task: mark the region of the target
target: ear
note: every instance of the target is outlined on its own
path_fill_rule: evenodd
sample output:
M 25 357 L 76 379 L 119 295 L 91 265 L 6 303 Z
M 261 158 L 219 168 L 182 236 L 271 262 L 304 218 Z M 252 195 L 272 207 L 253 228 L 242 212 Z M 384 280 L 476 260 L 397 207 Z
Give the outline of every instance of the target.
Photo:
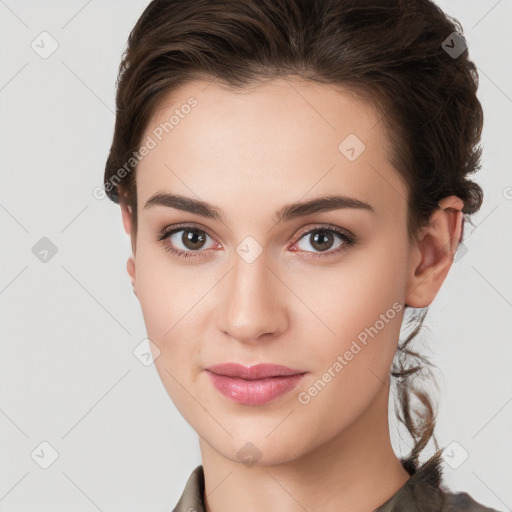
M 132 233 L 132 228 L 131 207 L 122 202 L 120 204 L 121 208 L 123 225 L 126 232 L 131 238 L 132 252 L 134 252 L 135 247 L 133 238 Z M 127 261 L 127 271 L 130 277 L 134 294 L 136 295 L 135 280 L 136 280 L 135 265 L 134 257 L 130 256 Z
M 131 216 L 132 210 L 130 206 L 123 202 L 120 202 L 121 211 L 122 215 L 122 220 L 124 228 L 126 233 L 131 236 L 132 228 L 132 220 Z
M 414 308 L 421 308 L 429 306 L 441 287 L 452 265 L 455 251 L 462 238 L 463 228 L 463 218 L 462 209 L 464 205 L 462 200 L 456 196 L 449 196 L 441 200 L 438 204 L 439 208 L 434 211 L 427 226 L 421 229 L 420 241 L 413 249 L 410 257 L 409 274 L 405 304 Z

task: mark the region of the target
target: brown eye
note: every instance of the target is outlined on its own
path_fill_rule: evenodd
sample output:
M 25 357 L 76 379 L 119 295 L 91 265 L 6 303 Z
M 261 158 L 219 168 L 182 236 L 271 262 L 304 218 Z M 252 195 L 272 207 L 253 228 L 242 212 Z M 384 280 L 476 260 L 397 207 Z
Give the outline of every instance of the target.
M 355 243 L 350 236 L 338 229 L 323 227 L 319 227 L 303 233 L 296 245 L 302 250 L 306 252 L 312 252 L 314 256 L 322 255 L 313 253 L 324 253 L 333 254 L 342 250 Z M 309 250 L 308 246 L 313 249 L 314 250 Z M 336 239 L 339 242 L 336 244 Z
M 310 234 L 310 240 L 312 247 L 320 251 L 327 250 L 331 248 L 334 242 L 335 238 L 333 234 L 324 230 L 320 230 L 315 232 L 315 234 Z
M 165 230 L 159 238 L 160 241 L 164 244 L 164 248 L 175 255 L 187 257 L 202 256 L 206 253 L 207 246 L 205 247 L 208 238 L 212 239 L 205 231 L 194 227 L 180 226 L 170 230 Z
M 181 237 L 181 241 L 186 248 L 192 250 L 197 250 L 201 249 L 204 244 L 206 240 L 206 237 L 204 233 L 198 230 L 184 229 Z

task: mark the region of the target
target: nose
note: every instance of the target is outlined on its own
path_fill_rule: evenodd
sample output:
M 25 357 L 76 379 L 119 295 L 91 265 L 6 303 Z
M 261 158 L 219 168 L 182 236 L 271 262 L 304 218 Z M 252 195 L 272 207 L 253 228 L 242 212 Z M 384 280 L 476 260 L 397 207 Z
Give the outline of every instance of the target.
M 254 261 L 249 263 L 237 255 L 235 256 L 233 267 L 224 280 L 219 299 L 218 318 L 220 330 L 239 342 L 246 344 L 255 344 L 261 342 L 263 338 L 271 340 L 286 330 L 288 326 L 288 315 L 286 305 L 286 287 L 276 275 L 275 271 L 269 265 L 263 253 Z

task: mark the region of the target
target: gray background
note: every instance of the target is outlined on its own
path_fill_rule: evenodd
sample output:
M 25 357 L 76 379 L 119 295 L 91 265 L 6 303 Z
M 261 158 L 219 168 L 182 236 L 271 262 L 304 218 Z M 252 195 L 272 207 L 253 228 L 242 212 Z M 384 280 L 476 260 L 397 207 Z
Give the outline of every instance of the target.
M 116 72 L 128 33 L 146 5 L 147 0 L 112 1 L 89 0 L 47 1 L 0 0 L 0 130 L 1 152 L 0 222 L 2 227 L 2 259 L 0 279 L 1 335 L 0 380 L 0 511 L 160 511 L 173 509 L 193 468 L 201 462 L 196 435 L 171 403 L 153 365 L 146 366 L 132 353 L 146 335 L 140 307 L 132 291 L 125 267 L 130 251 L 129 239 L 123 231 L 119 207 L 92 194 L 102 184 L 103 170 L 113 133 Z M 500 510 L 511 510 L 512 345 L 509 340 L 512 326 L 512 175 L 509 159 L 512 111 L 511 37 L 512 5 L 511 0 L 442 0 L 437 4 L 462 22 L 471 55 L 480 70 L 479 96 L 485 111 L 483 170 L 476 177 L 486 193 L 483 207 L 474 220 L 476 228 L 466 225 L 465 245 L 428 314 L 421 339 L 440 371 L 438 438 L 443 445 L 453 444 L 444 468 L 445 481 L 453 491 L 468 491 L 475 499 Z M 393 436 L 397 454 L 405 454 L 409 447 Z M 50 50 L 53 39 L 59 44 L 55 52 L 43 59 L 39 53 Z M 42 260 L 49 243 L 46 236 L 58 251 Z M 47 469 L 40 467 L 52 462 L 52 449 L 59 455 Z

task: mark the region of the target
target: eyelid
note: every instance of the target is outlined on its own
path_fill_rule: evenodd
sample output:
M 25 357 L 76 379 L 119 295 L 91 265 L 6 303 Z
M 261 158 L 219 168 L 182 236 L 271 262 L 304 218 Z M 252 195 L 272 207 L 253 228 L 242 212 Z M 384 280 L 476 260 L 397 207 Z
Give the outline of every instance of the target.
M 177 224 L 165 227 L 160 233 L 158 240 L 162 240 L 172 233 L 174 232 L 183 230 L 188 228 L 192 229 L 196 229 L 198 231 L 206 233 L 211 238 L 215 240 L 219 243 L 209 230 L 203 226 L 197 225 L 193 223 L 184 223 L 182 224 Z
M 342 228 L 337 227 L 333 225 L 327 224 L 323 224 L 314 224 L 313 227 L 306 228 L 300 231 L 296 237 L 294 243 L 301 239 L 303 236 L 312 232 L 321 230 L 332 231 L 345 236 L 350 239 L 355 240 L 355 236 L 347 230 Z

